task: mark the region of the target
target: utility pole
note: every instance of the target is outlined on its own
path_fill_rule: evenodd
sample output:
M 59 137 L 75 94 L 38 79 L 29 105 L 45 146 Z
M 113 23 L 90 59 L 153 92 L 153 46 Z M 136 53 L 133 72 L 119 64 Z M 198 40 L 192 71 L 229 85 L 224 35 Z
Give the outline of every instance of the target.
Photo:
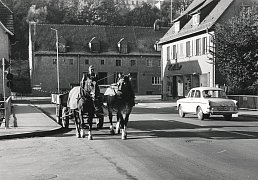
M 57 86 L 58 91 L 58 95 L 60 92 L 60 88 L 59 73 L 59 61 L 58 59 L 59 55 L 58 57 L 59 51 L 58 53 L 59 49 L 58 36 L 58 30 L 53 28 L 49 28 L 54 31 L 55 31 L 56 35 L 56 51 L 57 65 L 57 82 L 58 88 Z

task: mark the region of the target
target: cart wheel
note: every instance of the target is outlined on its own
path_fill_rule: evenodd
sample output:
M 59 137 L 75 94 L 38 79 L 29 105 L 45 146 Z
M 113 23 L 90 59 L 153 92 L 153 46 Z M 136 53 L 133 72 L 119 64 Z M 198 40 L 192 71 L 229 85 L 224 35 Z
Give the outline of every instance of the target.
M 104 120 L 104 116 L 103 115 L 99 117 L 99 120 L 97 126 L 98 129 L 102 129 L 103 127 Z
M 69 109 L 67 107 L 63 107 L 62 112 L 62 125 L 61 123 L 62 127 L 67 128 L 69 128 Z
M 61 105 L 57 105 L 56 108 L 56 122 L 61 125 L 62 125 L 62 119 L 61 121 L 62 113 L 62 109 Z

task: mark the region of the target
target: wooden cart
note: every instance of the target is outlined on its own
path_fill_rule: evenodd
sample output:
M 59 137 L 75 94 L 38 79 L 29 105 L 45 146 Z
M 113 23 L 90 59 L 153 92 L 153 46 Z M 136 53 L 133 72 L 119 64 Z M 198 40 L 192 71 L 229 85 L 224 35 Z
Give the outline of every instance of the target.
M 67 102 L 69 93 L 65 93 L 63 94 L 51 94 L 51 102 L 55 104 L 56 104 L 56 122 L 65 128 L 69 128 L 69 120 L 75 118 L 70 114 L 69 107 L 67 107 Z M 103 128 L 104 118 L 104 113 L 102 107 L 103 106 L 98 105 L 96 101 L 96 106 L 98 107 L 95 113 L 94 119 L 96 120 L 96 124 L 98 129 L 99 129 Z M 86 115 L 85 113 L 84 118 L 87 118 L 87 114 Z

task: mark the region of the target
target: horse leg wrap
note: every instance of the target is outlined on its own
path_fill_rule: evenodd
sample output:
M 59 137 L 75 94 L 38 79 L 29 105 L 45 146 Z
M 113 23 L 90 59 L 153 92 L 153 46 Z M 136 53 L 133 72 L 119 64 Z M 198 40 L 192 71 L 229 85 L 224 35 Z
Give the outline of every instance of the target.
M 93 140 L 93 138 L 91 132 L 89 130 L 88 135 L 88 140 Z
M 127 136 L 126 133 L 124 129 L 122 129 L 122 134 L 121 139 L 124 140 L 128 137 Z
M 85 130 L 83 129 L 81 129 L 81 137 L 84 138 L 85 138 Z
M 120 134 L 120 123 L 119 120 L 116 124 L 116 134 Z

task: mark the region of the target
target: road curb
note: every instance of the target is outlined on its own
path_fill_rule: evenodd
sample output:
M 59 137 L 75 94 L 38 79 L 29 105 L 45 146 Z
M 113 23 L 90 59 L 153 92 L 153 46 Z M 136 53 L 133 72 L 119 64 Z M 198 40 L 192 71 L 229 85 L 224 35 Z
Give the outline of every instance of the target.
M 37 131 L 33 132 L 29 132 L 13 134 L 9 134 L 0 136 L 0 140 L 7 139 L 12 139 L 25 138 L 42 137 L 43 137 L 47 135 L 53 135 L 59 133 L 65 132 L 65 129 L 61 127 L 61 128 L 59 127 L 54 129 L 49 130 Z

